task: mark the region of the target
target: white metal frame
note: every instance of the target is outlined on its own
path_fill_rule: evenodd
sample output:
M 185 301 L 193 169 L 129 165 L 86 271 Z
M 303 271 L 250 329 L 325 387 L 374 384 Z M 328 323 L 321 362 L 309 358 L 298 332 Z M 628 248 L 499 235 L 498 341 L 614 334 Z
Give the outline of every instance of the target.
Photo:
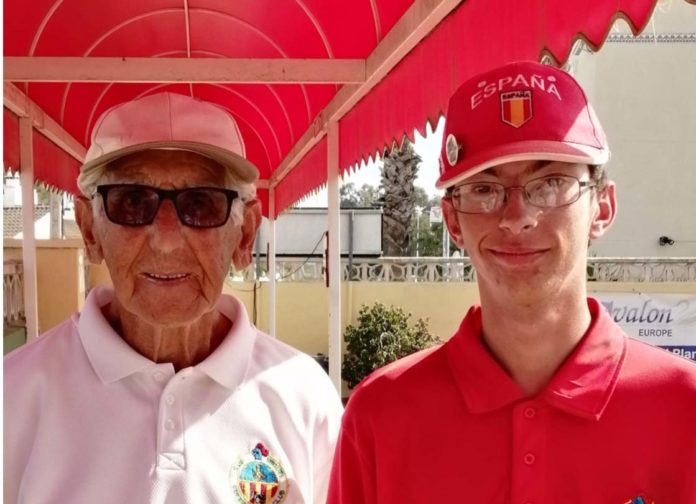
M 341 294 L 342 272 L 340 258 L 340 202 L 339 137 L 339 122 L 331 121 L 328 125 L 327 150 L 328 220 L 329 238 L 327 264 L 329 275 L 329 311 L 328 315 L 329 343 L 329 375 L 337 390 L 341 392 L 342 333 L 341 320 Z
M 4 57 L 5 80 L 16 82 L 132 82 L 159 83 L 163 82 L 222 83 L 363 83 L 367 72 L 365 60 L 349 59 L 277 59 L 187 58 L 170 58 L 62 57 Z
M 27 339 L 27 343 L 38 337 L 37 269 L 34 218 L 34 199 L 33 195 L 34 183 L 33 140 L 33 128 L 31 118 L 23 117 L 19 119 L 20 153 L 21 162 L 20 179 L 22 195 L 23 241 L 22 253 L 23 263 L 24 300 Z
M 275 189 L 271 188 L 268 196 L 269 204 L 268 249 L 267 258 L 269 265 L 268 271 L 269 287 L 269 295 L 268 304 L 269 302 L 268 327 L 269 333 L 272 337 L 276 337 L 276 245 L 275 226 L 276 222 L 275 211 Z

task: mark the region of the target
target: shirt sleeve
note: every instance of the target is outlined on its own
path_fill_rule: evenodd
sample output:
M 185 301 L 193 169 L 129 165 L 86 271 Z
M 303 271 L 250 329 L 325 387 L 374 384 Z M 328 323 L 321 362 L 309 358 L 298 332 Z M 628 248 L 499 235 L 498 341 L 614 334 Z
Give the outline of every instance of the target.
M 332 384 L 330 384 L 324 398 L 324 402 L 327 406 L 315 421 L 313 451 L 313 503 L 318 504 L 325 504 L 327 497 L 331 464 L 339 433 L 343 411 L 343 406 Z
M 375 473 L 374 446 L 369 429 L 369 421 L 364 418 L 358 418 L 355 414 L 361 410 L 355 407 L 357 402 L 352 399 L 343 418 L 342 426 L 336 448 L 332 467 L 328 493 L 327 504 L 341 504 L 376 503 L 378 498 Z

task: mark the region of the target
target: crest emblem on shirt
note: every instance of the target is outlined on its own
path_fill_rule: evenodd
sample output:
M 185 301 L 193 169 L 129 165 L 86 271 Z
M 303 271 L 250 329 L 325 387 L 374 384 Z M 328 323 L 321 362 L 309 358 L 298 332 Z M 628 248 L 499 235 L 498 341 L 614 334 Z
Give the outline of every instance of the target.
M 621 504 L 656 504 L 656 502 L 650 497 L 645 494 L 640 494 L 628 500 Z
M 281 504 L 287 496 L 288 490 L 288 483 L 286 474 L 279 460 L 272 456 L 262 443 L 257 443 L 255 447 L 247 454 L 239 458 L 230 470 L 230 482 L 238 504 Z
M 502 93 L 500 94 L 501 112 L 501 120 L 505 123 L 517 128 L 519 128 L 533 117 L 532 104 L 532 94 L 531 90 L 521 90 Z

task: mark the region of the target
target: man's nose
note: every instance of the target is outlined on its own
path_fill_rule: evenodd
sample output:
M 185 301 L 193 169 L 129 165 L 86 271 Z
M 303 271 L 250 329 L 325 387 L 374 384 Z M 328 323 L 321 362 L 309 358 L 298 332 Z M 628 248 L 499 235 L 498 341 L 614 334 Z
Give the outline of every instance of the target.
M 514 234 L 518 234 L 533 229 L 537 226 L 538 217 L 542 210 L 528 203 L 523 187 L 516 186 L 506 188 L 505 199 L 503 203 L 502 214 L 499 227 Z
M 182 226 L 173 203 L 171 200 L 166 200 L 161 203 L 154 220 L 148 228 L 149 233 L 154 246 L 159 250 L 166 253 L 179 248 L 183 243 Z

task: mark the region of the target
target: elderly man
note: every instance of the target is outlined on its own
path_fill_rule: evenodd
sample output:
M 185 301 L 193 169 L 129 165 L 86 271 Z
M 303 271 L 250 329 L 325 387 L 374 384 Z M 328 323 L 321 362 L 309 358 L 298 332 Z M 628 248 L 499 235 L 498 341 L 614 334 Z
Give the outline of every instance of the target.
M 391 504 L 443 502 L 545 504 L 557 503 L 648 504 L 696 502 L 696 364 L 626 337 L 597 300 L 586 297 L 587 243 L 603 235 L 616 217 L 615 187 L 602 167 L 609 155 L 605 135 L 580 86 L 565 71 L 527 61 L 499 67 L 469 80 L 451 97 L 445 130 L 444 159 L 438 186 L 447 190 L 441 206 L 451 235 L 460 247 L 466 249 L 476 270 L 481 304 L 470 309 L 453 337 L 445 345 L 416 354 L 374 373 L 355 390 L 345 414 L 335 458 L 328 500 L 329 504 Z
M 240 300 L 220 294 L 231 264 L 240 269 L 250 264 L 252 245 L 262 216 L 254 185 L 259 171 L 243 157 L 243 145 L 232 115 L 218 106 L 178 94 L 160 93 L 115 106 L 98 120 L 78 183 L 84 196 L 76 199 L 76 214 L 89 259 L 94 263 L 106 262 L 114 288 L 92 288 L 82 312 L 5 358 L 4 502 L 47 503 L 323 503 L 342 406 L 325 372 L 310 358 L 255 329 Z

